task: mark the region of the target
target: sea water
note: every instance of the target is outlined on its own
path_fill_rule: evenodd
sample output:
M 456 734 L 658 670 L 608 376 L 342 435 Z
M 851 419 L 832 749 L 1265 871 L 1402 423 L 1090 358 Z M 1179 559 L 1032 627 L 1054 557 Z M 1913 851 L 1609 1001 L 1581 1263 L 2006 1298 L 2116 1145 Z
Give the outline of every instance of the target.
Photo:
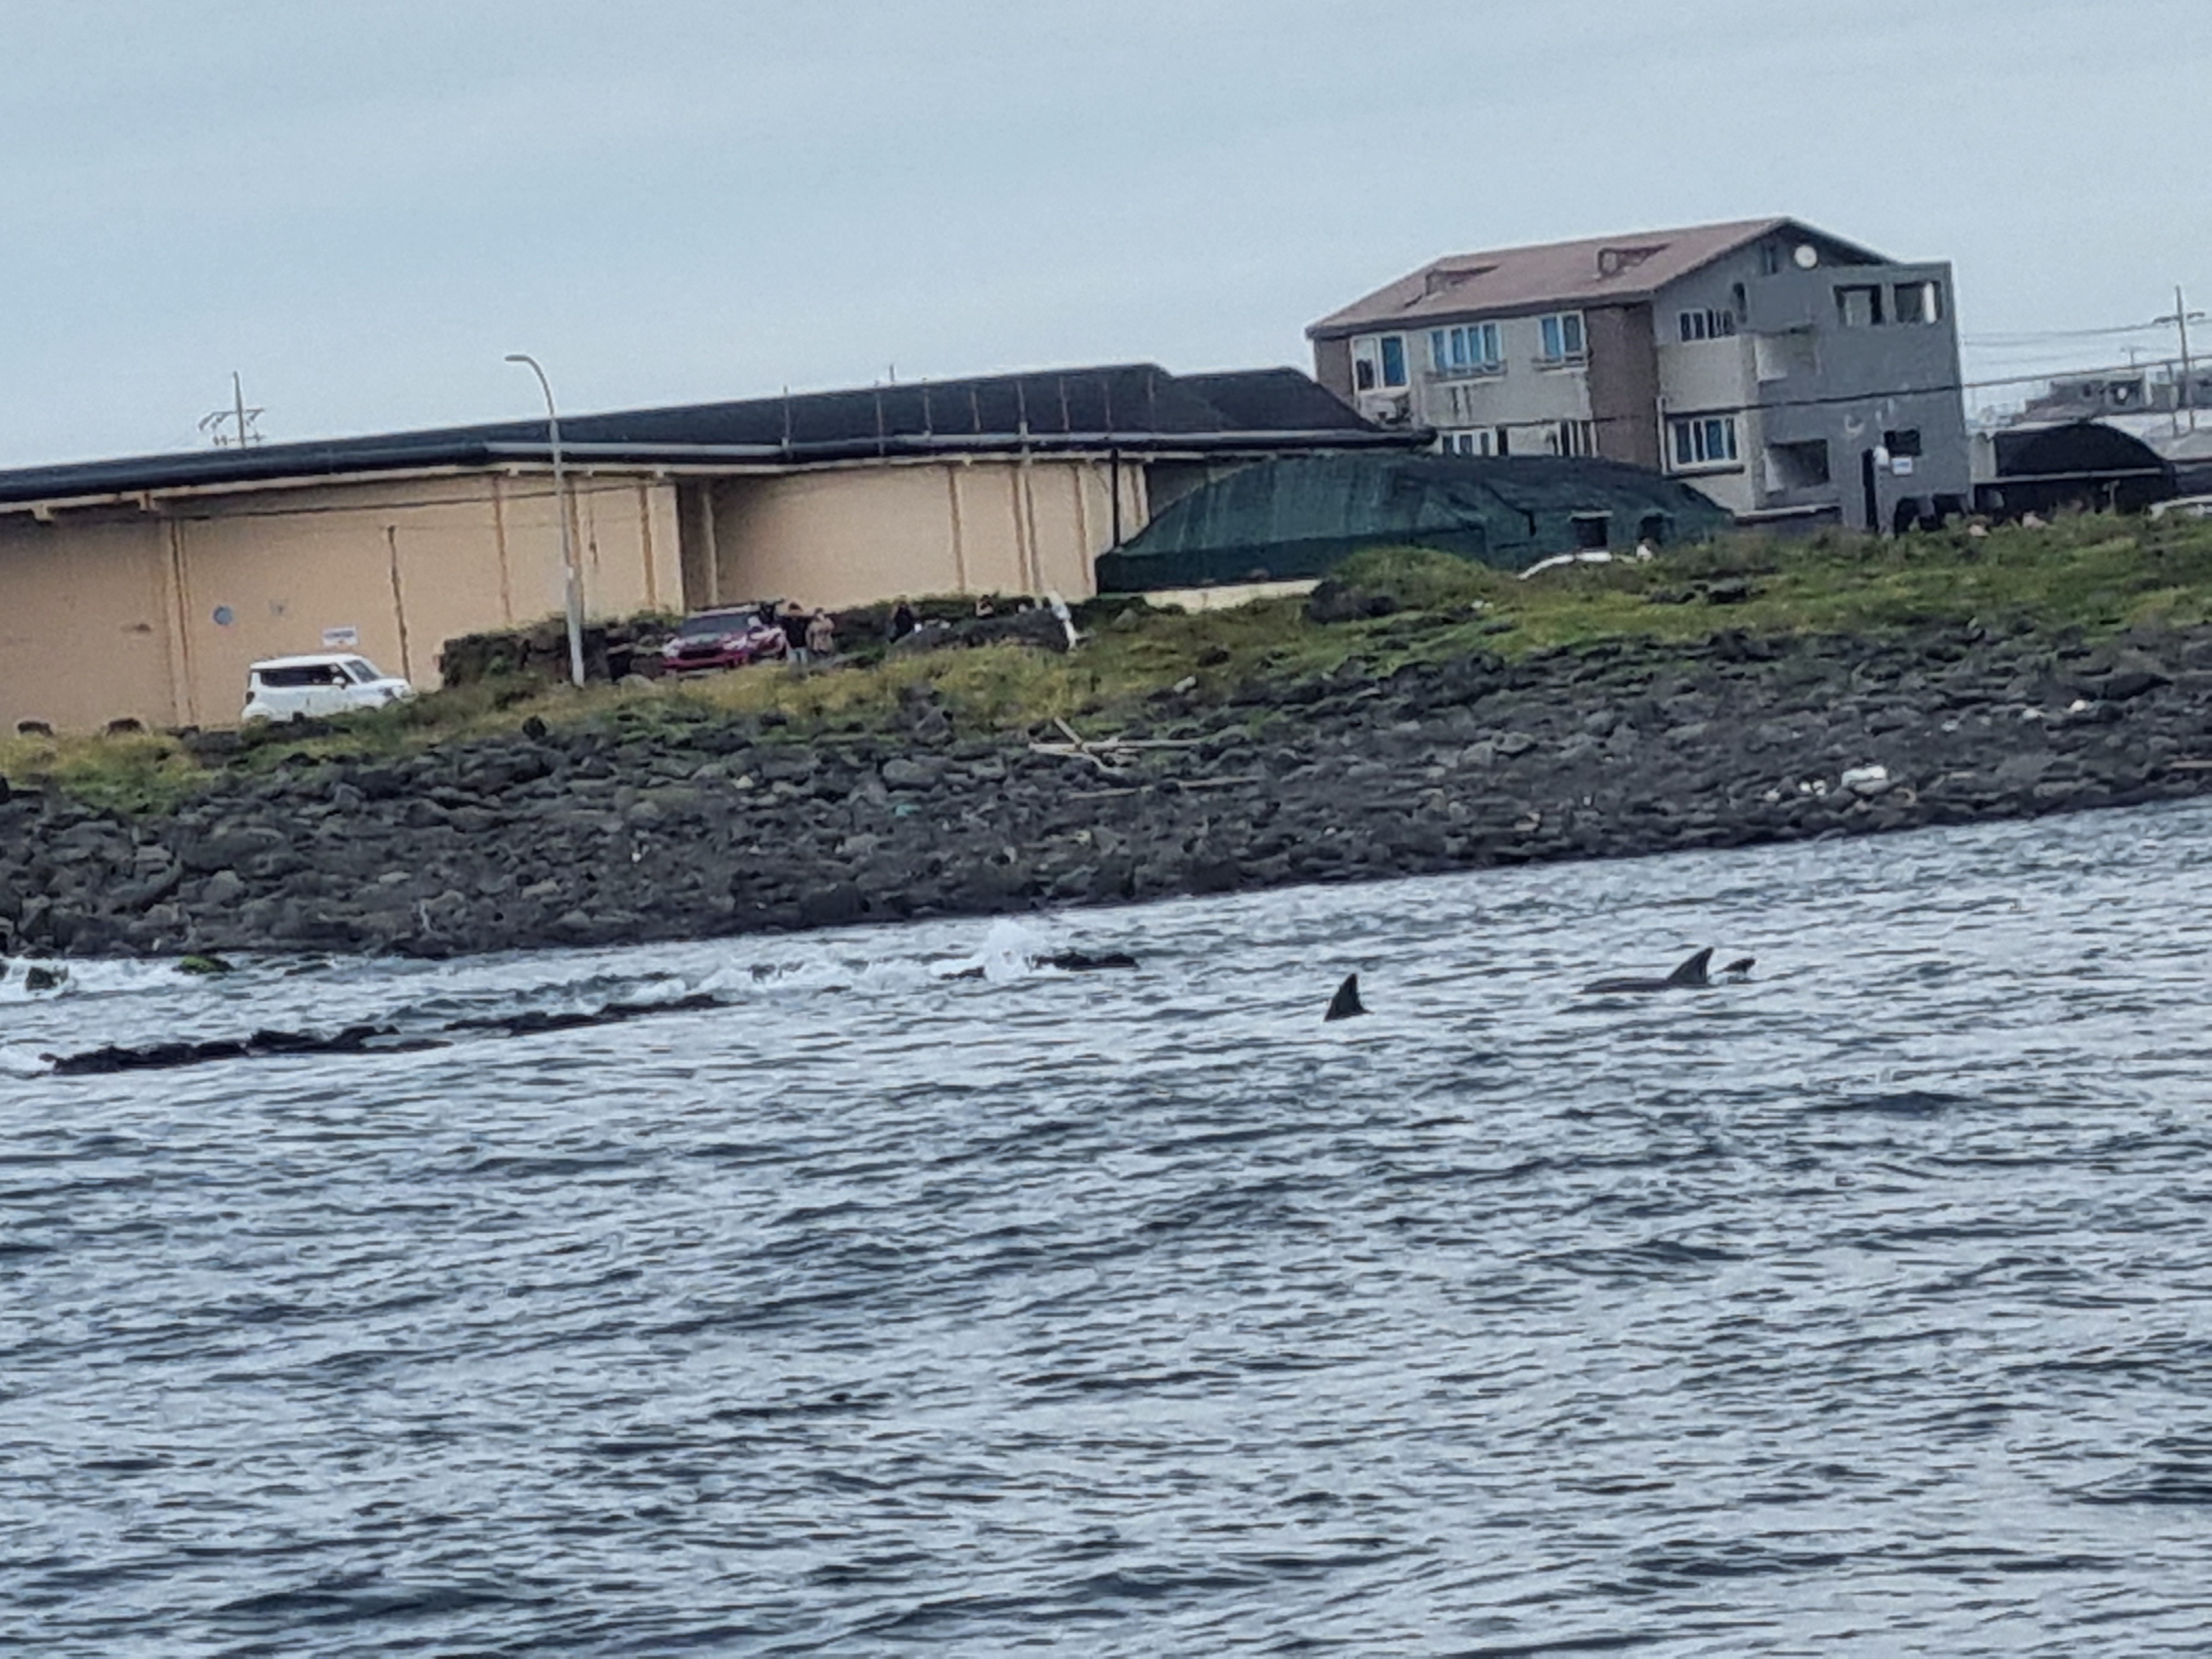
M 2199 1654 L 2212 1647 L 2211 805 L 1836 842 L 1199 900 L 1036 918 L 428 963 L 265 959 L 217 981 L 147 965 L 80 964 L 59 994 L 0 981 L 0 1644 L 48 1656 L 1158 1654 Z M 529 1036 L 458 1034 L 446 1048 L 77 1079 L 41 1058 L 100 1046 L 374 1023 L 432 1033 L 456 1019 L 706 992 L 727 1006 Z M 1759 958 L 1749 984 L 1654 996 L 1580 995 L 1603 973 L 1661 973 L 1701 945 Z M 1059 974 L 1030 958 L 1061 948 L 1133 954 L 1136 971 Z M 1370 1016 L 1322 1025 L 1331 990 L 1356 969 Z

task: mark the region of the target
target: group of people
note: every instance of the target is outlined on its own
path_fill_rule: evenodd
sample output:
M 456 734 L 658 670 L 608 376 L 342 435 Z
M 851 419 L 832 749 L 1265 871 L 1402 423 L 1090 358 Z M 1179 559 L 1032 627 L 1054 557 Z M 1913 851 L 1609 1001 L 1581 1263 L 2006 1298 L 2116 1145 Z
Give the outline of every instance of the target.
M 781 631 L 785 643 L 785 660 L 799 665 L 830 659 L 836 654 L 836 622 L 824 608 L 817 607 L 810 612 L 794 600 L 786 600 L 779 606 L 763 606 L 761 616 Z M 919 624 L 918 614 L 908 600 L 902 597 L 889 614 L 885 627 L 886 644 L 893 644 L 916 630 Z M 978 615 L 989 614 L 985 602 L 979 602 Z
M 799 664 L 825 660 L 836 655 L 836 623 L 825 610 L 817 607 L 810 613 L 794 601 L 787 600 L 778 608 L 763 608 L 763 615 L 781 629 L 786 643 L 785 659 Z M 886 614 L 883 635 L 887 647 L 894 647 L 921 628 L 921 618 L 910 599 L 902 595 Z M 1069 645 L 1075 643 L 1075 634 L 1066 604 L 1054 594 L 1047 603 L 1068 632 Z M 998 609 L 988 595 L 974 599 L 974 616 L 980 620 L 995 617 Z M 1033 608 L 1035 600 L 1024 600 L 1015 607 L 1021 611 Z
M 817 607 L 810 614 L 795 602 L 788 602 L 774 618 L 785 636 L 787 660 L 799 664 L 827 659 L 836 655 L 836 624 L 825 609 Z

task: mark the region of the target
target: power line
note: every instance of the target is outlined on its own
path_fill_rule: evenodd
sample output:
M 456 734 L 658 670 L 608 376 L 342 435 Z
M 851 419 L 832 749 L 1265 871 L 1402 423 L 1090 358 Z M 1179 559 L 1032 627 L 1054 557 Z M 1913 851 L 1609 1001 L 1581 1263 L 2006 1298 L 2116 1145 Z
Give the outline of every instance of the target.
M 2093 328 L 2015 331 L 1983 335 L 1961 335 L 1960 343 L 1969 346 L 2031 345 L 2046 340 L 2079 339 L 2122 336 L 2153 331 L 2166 325 L 2154 320 L 2127 325 Z

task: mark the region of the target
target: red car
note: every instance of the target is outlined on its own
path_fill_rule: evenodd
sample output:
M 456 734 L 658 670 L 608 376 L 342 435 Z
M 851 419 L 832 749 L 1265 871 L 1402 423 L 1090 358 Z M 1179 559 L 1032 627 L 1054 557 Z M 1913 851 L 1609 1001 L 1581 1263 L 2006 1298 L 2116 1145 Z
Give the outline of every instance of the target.
M 666 671 L 676 672 L 731 668 L 785 656 L 787 641 L 780 625 L 757 607 L 746 606 L 702 611 L 686 618 L 660 650 Z

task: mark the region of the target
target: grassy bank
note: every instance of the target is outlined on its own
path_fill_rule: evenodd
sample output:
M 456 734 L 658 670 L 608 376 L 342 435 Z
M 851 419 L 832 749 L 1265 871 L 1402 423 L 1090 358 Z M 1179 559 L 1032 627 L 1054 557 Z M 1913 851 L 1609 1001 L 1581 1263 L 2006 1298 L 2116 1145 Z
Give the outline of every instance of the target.
M 1119 600 L 1085 607 L 1086 642 L 1064 658 L 1010 644 L 807 671 L 745 670 L 696 680 L 574 690 L 495 680 L 345 720 L 312 735 L 262 727 L 230 751 L 154 735 L 0 740 L 0 775 L 18 784 L 47 784 L 121 811 L 166 811 L 221 777 L 326 757 L 368 759 L 515 729 L 533 716 L 551 724 L 599 720 L 634 731 L 719 714 L 778 714 L 795 737 L 866 729 L 890 722 L 905 702 L 926 694 L 962 729 L 985 733 L 1026 729 L 1060 718 L 1100 734 L 1140 716 L 1149 697 L 1178 684 L 1201 701 L 1251 684 L 1294 683 L 1358 659 L 1372 673 L 1483 648 L 1507 656 L 1602 641 L 1687 643 L 1729 629 L 1768 636 L 1806 633 L 1887 635 L 1930 625 L 1978 621 L 1994 629 L 2079 627 L 2091 639 L 2131 629 L 2212 622 L 2212 523 L 2082 517 L 2035 529 L 2001 528 L 1978 538 L 1961 530 L 1884 540 L 1838 532 L 1790 542 L 1742 536 L 1666 552 L 1648 563 L 1583 564 L 1522 578 L 1407 549 L 1364 553 L 1339 570 L 1339 580 L 1378 614 L 1330 623 L 1310 621 L 1303 599 L 1281 597 L 1231 610 L 1184 615 Z

